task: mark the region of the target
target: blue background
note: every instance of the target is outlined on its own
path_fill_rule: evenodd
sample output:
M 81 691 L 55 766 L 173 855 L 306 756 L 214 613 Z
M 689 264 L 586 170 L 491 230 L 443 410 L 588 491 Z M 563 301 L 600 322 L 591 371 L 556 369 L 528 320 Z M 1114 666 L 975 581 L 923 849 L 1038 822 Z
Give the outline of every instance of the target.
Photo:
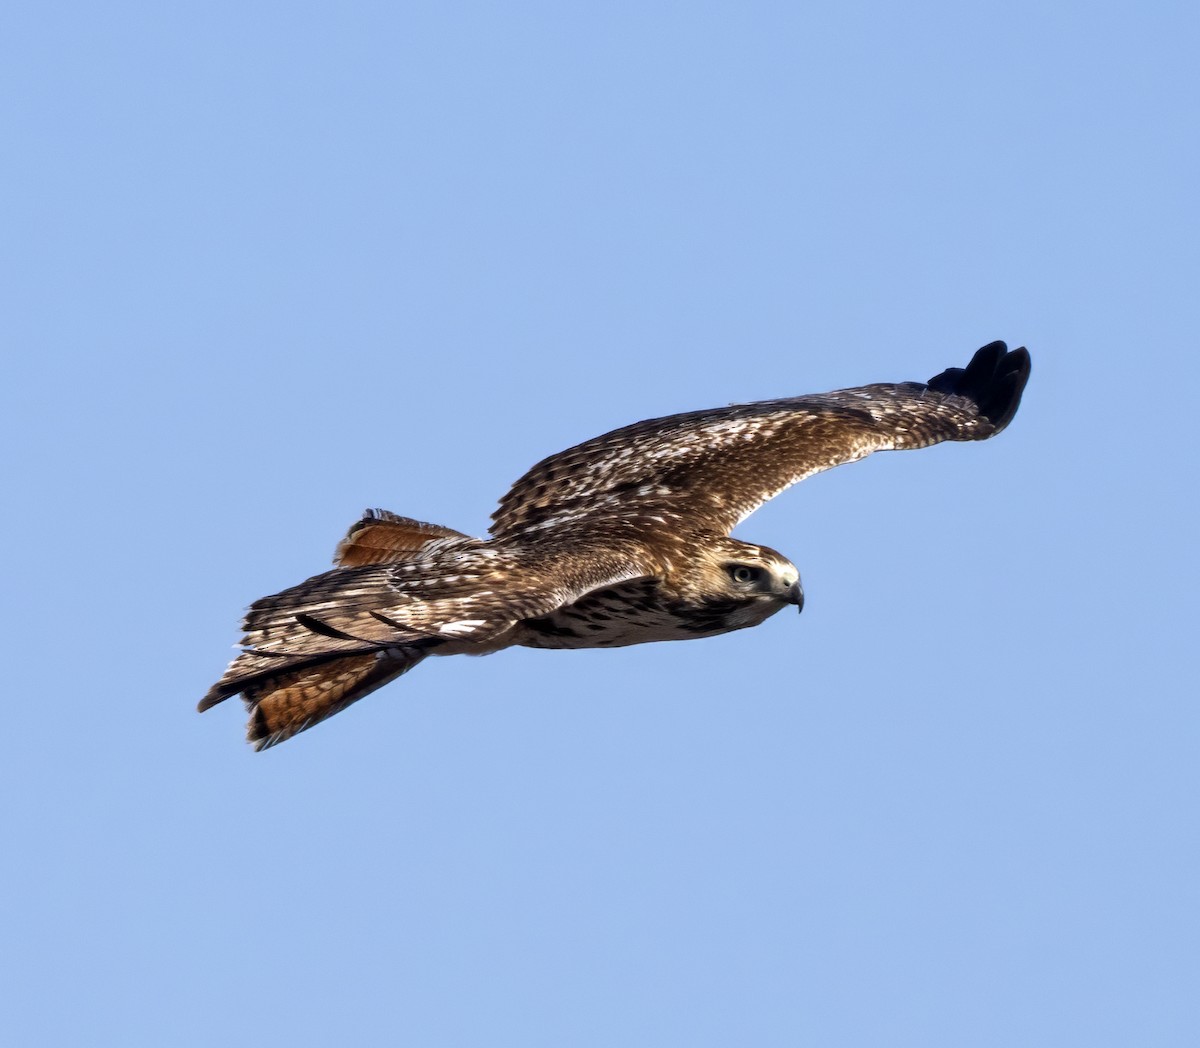
M 89 4 L 10 3 L 3 18 L 3 404 L 6 575 L 0 890 L 0 1039 L 9 1044 L 234 1045 L 1193 1045 L 1200 1020 L 1196 536 L 1198 16 L 1188 3 Z M 314 731 L 262 756 L 245 746 L 236 702 L 199 717 L 193 705 L 226 665 L 243 605 L 323 569 L 344 528 L 371 505 L 481 534 L 497 497 L 536 459 L 610 428 L 671 412 L 886 380 L 925 379 L 996 337 L 1031 347 L 1035 369 L 1020 415 L 997 441 L 876 457 L 793 488 L 737 530 L 795 559 L 809 598 L 804 613 L 711 641 L 575 654 L 514 650 L 484 659 L 437 659 Z

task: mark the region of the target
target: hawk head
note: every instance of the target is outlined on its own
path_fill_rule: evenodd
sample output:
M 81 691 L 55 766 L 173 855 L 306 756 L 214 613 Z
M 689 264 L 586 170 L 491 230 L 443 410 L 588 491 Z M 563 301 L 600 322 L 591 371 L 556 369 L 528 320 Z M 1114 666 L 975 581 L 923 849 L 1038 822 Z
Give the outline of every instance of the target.
M 698 555 L 691 559 L 675 581 L 684 600 L 695 607 L 700 617 L 718 619 L 724 630 L 743 628 L 758 624 L 788 605 L 803 608 L 803 594 L 797 567 L 785 557 L 773 549 L 721 536 L 712 536 L 696 549 Z

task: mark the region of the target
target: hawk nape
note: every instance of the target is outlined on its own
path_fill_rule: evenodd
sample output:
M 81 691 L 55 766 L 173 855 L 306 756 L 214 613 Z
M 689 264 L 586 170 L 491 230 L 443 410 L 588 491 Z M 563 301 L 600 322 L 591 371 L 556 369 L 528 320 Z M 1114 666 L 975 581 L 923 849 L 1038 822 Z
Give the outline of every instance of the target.
M 1015 413 L 1030 372 L 1029 354 L 996 341 L 976 352 L 967 367 L 945 370 L 927 383 L 882 384 L 674 415 L 624 427 L 547 458 L 533 467 L 502 499 L 486 540 L 382 511 L 369 511 L 336 547 L 335 568 L 252 605 L 244 619 L 243 649 L 198 706 L 203 711 L 240 692 L 249 710 L 248 739 L 260 750 L 287 739 L 388 683 L 430 655 L 485 654 L 515 645 L 560 649 L 616 646 L 710 636 L 759 624 L 787 605 L 803 606 L 798 568 L 773 549 L 731 539 L 730 530 L 764 502 L 812 474 L 884 449 L 917 449 L 945 441 L 984 440 L 1003 430 Z

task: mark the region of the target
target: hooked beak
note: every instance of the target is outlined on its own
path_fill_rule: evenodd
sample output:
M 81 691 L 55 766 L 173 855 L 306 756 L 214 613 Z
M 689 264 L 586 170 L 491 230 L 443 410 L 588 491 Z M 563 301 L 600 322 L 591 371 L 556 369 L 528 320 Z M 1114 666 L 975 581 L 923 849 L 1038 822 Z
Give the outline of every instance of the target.
M 804 599 L 803 591 L 798 580 L 788 591 L 786 599 L 788 603 L 797 605 L 798 611 L 803 611 Z

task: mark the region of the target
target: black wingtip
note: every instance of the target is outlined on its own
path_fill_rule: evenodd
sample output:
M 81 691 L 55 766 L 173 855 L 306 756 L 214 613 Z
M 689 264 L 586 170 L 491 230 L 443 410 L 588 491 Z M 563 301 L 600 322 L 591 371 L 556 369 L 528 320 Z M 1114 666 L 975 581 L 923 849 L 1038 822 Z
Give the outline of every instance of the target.
M 1004 341 L 996 341 L 979 349 L 965 369 L 955 368 L 947 369 L 929 381 L 928 388 L 939 392 L 968 398 L 978 406 L 980 414 L 992 423 L 992 435 L 1004 429 L 1015 415 L 1030 374 L 1031 362 L 1027 349 L 1023 347 L 1009 352 Z

